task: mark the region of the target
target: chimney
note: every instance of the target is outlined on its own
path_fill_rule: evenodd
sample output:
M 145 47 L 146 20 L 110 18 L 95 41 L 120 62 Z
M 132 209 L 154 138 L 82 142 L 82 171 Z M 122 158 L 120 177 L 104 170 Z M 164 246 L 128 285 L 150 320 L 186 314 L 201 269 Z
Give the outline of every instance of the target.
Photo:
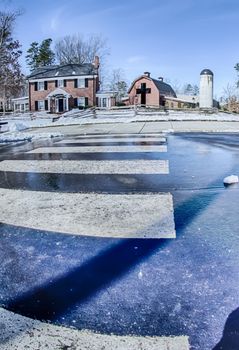
M 100 64 L 99 61 L 99 56 L 95 56 L 94 63 L 93 64 L 95 69 L 98 69 Z
M 148 77 L 150 77 L 150 72 L 144 72 L 144 75 Z
M 158 77 L 158 80 L 163 82 L 164 78 L 162 77 Z

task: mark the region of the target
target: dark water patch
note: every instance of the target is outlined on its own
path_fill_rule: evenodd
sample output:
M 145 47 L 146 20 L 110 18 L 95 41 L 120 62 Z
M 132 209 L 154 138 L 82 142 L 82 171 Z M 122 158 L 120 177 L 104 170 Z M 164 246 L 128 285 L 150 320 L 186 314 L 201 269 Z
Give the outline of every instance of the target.
M 66 142 L 58 144 L 59 143 L 56 143 L 52 146 L 55 147 L 67 147 L 65 146 L 72 147 L 94 147 L 113 146 L 158 146 L 163 145 L 166 143 L 163 141 L 136 141 L 120 142 L 122 141 L 114 142 L 91 142 L 83 143 L 79 142 L 71 143 L 67 143 L 67 139 Z
M 114 160 L 158 160 L 168 159 L 167 154 L 163 152 L 96 152 L 92 153 L 86 152 L 80 153 L 60 153 L 60 147 L 59 149 L 59 153 L 24 153 L 11 155 L 3 157 L 2 160 L 10 159 L 13 160 L 72 160 Z
M 65 192 L 73 193 L 76 192 L 87 192 L 108 193 L 112 194 L 123 193 L 152 192 L 159 192 L 168 191 L 170 187 L 162 181 L 165 175 L 123 174 L 61 174 L 57 173 L 9 172 L 0 172 L 0 187 L 8 189 L 20 189 L 34 191 Z
M 49 147 L 53 146 L 54 142 L 56 142 L 60 140 L 60 138 L 57 138 L 53 139 L 48 139 L 42 140 L 42 139 L 34 141 L 21 141 L 16 143 L 12 143 L 2 147 L 0 147 L 0 161 L 9 159 L 13 159 L 19 157 L 24 157 L 27 151 L 28 152 L 40 147 Z
M 157 135 L 153 134 L 154 135 L 148 134 L 140 134 L 114 135 L 108 134 L 104 136 L 101 135 L 101 136 L 93 134 L 93 135 L 88 134 L 84 136 L 68 137 L 72 139 L 78 139 L 92 139 L 92 138 L 101 140 L 102 139 L 128 139 L 126 138 L 135 139 L 133 138 L 140 139 L 149 138 L 153 140 L 156 139 L 158 139 L 160 137 L 164 137 L 164 135 L 160 134 Z
M 239 134 L 237 133 L 194 133 L 184 133 L 180 134 L 174 134 L 176 135 L 191 141 L 198 142 L 216 147 L 228 149 L 230 148 L 239 150 Z

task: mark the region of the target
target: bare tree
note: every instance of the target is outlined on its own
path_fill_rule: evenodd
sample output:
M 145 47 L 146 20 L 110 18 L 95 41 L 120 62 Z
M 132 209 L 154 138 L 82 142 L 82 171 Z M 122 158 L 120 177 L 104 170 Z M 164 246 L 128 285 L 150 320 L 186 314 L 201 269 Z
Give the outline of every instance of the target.
M 20 66 L 18 59 L 22 53 L 20 49 L 20 44 L 18 40 L 14 40 L 12 36 L 14 25 L 17 18 L 21 13 L 18 11 L 12 12 L 8 12 L 0 11 L 0 95 L 3 100 L 3 107 L 5 113 L 5 106 L 8 99 L 17 94 L 17 93 L 21 88 L 22 81 L 22 77 Z
M 19 14 L 18 12 L 8 12 L 0 11 L 0 56 L 2 52 L 4 44 L 8 38 L 12 33 L 16 18 L 20 15 Z
M 86 38 L 79 34 L 74 35 L 69 35 L 62 38 L 57 41 L 55 45 L 55 52 L 57 61 L 61 64 L 76 63 L 80 64 L 89 63 L 93 62 L 95 56 L 99 56 L 101 65 L 106 57 L 109 53 L 109 48 L 108 48 L 106 39 L 99 35 L 92 34 Z
M 169 84 L 172 87 L 176 94 L 177 94 L 181 93 L 182 89 L 181 83 L 176 79 L 174 80 L 173 81 L 167 78 L 165 79 L 165 83 Z
M 108 75 L 107 84 L 108 88 L 116 93 L 116 99 L 118 103 L 120 103 L 123 96 L 124 97 L 127 93 L 127 87 L 128 87 L 127 83 L 125 79 L 125 75 L 124 71 L 120 68 L 116 68 L 118 69 L 113 69 L 109 76 Z
M 223 108 L 231 112 L 239 112 L 239 102 L 237 88 L 236 84 L 231 85 L 233 84 L 228 83 L 226 87 L 224 87 L 223 91 L 223 95 L 220 99 L 221 104 L 225 105 L 224 106 Z

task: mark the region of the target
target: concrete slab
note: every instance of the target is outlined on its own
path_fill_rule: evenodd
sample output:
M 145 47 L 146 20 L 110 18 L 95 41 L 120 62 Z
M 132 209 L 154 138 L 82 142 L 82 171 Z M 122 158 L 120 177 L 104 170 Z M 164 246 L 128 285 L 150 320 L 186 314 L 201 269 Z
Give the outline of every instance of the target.
M 167 146 L 164 145 L 160 146 L 145 146 L 141 145 L 143 146 L 112 146 L 80 147 L 46 147 L 38 148 L 28 152 L 29 153 L 97 153 L 102 152 L 100 153 L 109 152 L 167 152 Z
M 141 131 L 141 133 L 160 133 L 166 130 L 170 130 L 172 129 L 172 125 L 170 121 L 165 122 L 161 121 L 163 122 L 146 122 L 144 126 Z
M 74 174 L 169 174 L 169 164 L 167 160 L 132 160 L 126 161 L 122 160 L 110 161 L 105 160 L 99 161 L 86 161 L 54 160 L 50 161 L 44 160 L 39 161 L 35 160 L 12 160 L 14 161 L 7 160 L 0 162 L 0 171 L 28 172 L 43 173 L 51 173 Z
M 172 129 L 176 132 L 238 132 L 239 130 L 239 122 L 228 122 L 208 121 L 173 121 L 172 123 L 171 121 L 172 127 Z
M 111 129 L 110 133 L 120 134 L 125 133 L 140 133 L 143 128 L 145 124 L 145 122 L 136 122 L 132 123 L 118 123 L 114 124 L 114 128 Z
M 109 133 L 111 129 L 115 128 L 115 124 L 91 124 L 87 125 L 76 124 L 72 125 L 54 125 L 52 126 L 39 128 L 29 129 L 31 133 L 42 133 L 47 132 L 45 133 L 54 132 L 61 132 L 65 134 L 66 135 L 79 135 L 83 134 L 83 135 L 88 133 L 97 134 L 105 133 L 105 134 Z
M 115 123 L 110 123 L 104 124 L 104 123 L 102 124 L 94 124 L 78 125 L 78 129 L 80 133 L 87 133 L 98 134 L 105 133 L 105 134 L 109 133 L 115 128 L 117 124 Z
M 65 193 L 28 191 L 5 189 L 0 189 L 0 199 L 2 208 L 0 212 L 0 222 L 25 227 L 79 235 L 126 238 L 175 238 L 175 234 L 172 195 L 167 193 L 163 194 L 119 194 L 115 195 L 91 193 Z
M 118 122 L 106 124 L 73 125 L 65 126 L 54 126 L 41 128 L 31 129 L 30 132 L 32 133 L 47 132 L 45 133 L 54 132 L 60 132 L 66 135 L 105 134 L 116 134 L 133 133 L 137 134 L 148 133 L 159 133 L 168 130 L 174 129 L 175 132 L 186 132 L 190 131 L 209 132 L 239 132 L 239 121 L 230 122 L 216 121 L 194 121 L 164 121 L 146 122 L 118 123 Z
M 30 134 L 45 133 L 52 133 L 54 132 L 72 135 L 78 135 L 82 130 L 82 133 L 84 129 L 85 128 L 78 125 L 70 125 L 68 126 L 52 126 L 39 128 L 29 129 L 28 132 L 32 133 Z
M 23 350 L 28 349 L 32 350 L 49 349 L 55 350 L 60 349 L 89 350 L 101 350 L 99 349 L 110 350 L 114 349 L 121 350 L 136 350 L 140 349 L 145 350 L 189 350 L 189 346 L 188 337 L 184 336 L 178 337 L 150 337 L 128 336 L 121 336 L 97 334 L 89 331 L 81 331 L 70 328 L 65 328 L 42 322 L 18 315 L 0 308 L 0 323 L 1 327 L 0 340 L 0 346 L 1 350 Z

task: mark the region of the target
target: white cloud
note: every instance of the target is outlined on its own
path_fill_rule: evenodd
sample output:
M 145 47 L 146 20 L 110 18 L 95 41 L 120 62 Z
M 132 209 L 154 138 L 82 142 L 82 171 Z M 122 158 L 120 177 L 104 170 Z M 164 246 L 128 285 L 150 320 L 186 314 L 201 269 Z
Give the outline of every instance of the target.
M 62 16 L 65 11 L 65 7 L 62 7 L 55 11 L 55 13 L 53 15 L 50 20 L 50 29 L 53 31 L 57 31 L 62 22 Z
M 49 13 L 47 16 L 42 18 L 41 23 L 41 29 L 43 34 L 46 35 L 51 35 L 56 33 L 60 30 L 62 26 L 64 13 L 66 12 L 66 6 L 62 6 Z

